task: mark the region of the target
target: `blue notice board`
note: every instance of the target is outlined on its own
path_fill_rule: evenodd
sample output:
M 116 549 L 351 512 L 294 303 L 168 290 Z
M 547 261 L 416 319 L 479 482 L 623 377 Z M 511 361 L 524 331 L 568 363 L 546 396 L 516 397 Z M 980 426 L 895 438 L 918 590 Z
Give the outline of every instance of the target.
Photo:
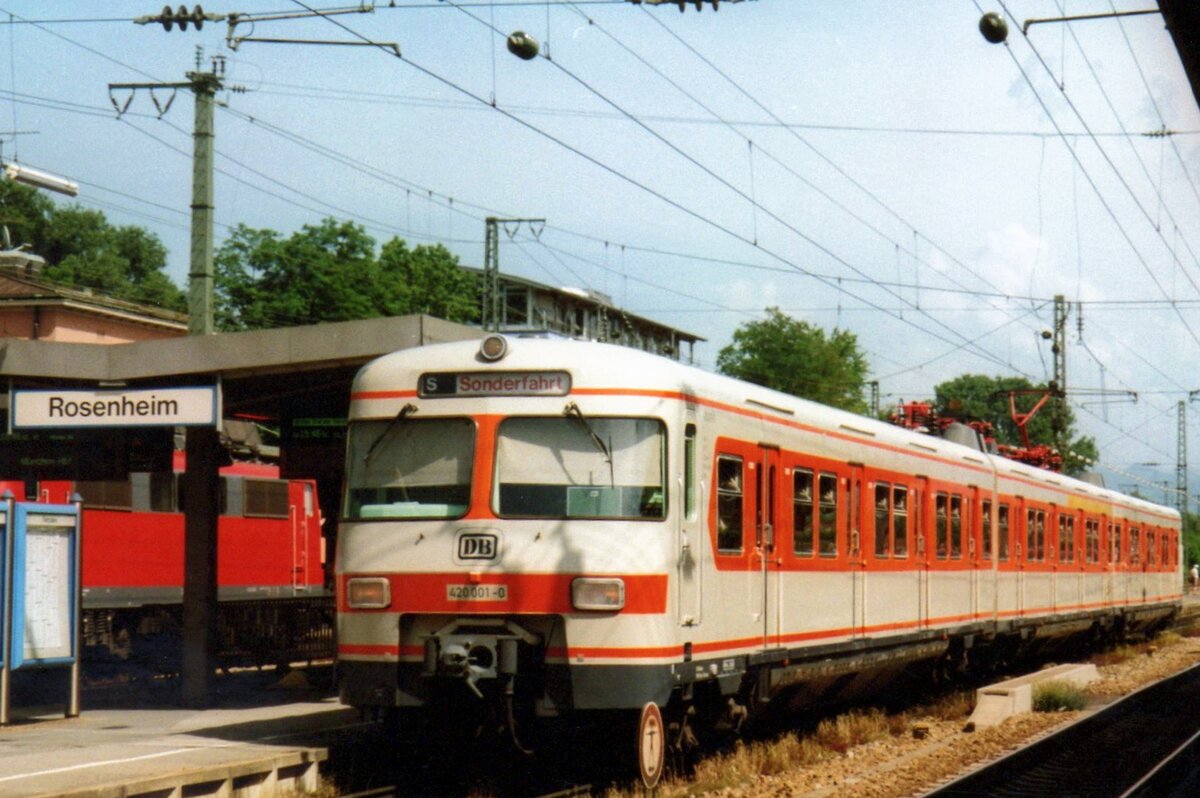
M 80 587 L 76 564 L 76 549 L 79 545 L 79 527 L 76 506 L 16 502 L 14 506 L 12 662 L 10 666 L 14 670 L 25 665 L 73 665 L 78 657 L 76 597 Z

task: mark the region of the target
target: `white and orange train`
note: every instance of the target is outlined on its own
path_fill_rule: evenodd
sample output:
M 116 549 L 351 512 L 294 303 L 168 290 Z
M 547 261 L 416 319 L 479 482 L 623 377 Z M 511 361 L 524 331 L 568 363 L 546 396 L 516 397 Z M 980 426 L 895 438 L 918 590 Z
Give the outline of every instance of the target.
M 345 498 L 337 556 L 339 681 L 344 703 L 381 709 L 404 725 L 421 717 L 489 717 L 521 740 L 548 718 L 629 717 L 629 740 L 649 784 L 661 773 L 662 751 L 685 745 L 708 725 L 737 722 L 770 703 L 796 705 L 876 688 L 883 679 L 918 664 L 948 666 L 1005 658 L 1047 640 L 1121 635 L 1162 625 L 1177 612 L 1182 594 L 1180 517 L 1177 511 L 963 445 L 837 410 L 619 346 L 492 335 L 481 341 L 426 346 L 384 356 L 361 369 L 352 389 Z

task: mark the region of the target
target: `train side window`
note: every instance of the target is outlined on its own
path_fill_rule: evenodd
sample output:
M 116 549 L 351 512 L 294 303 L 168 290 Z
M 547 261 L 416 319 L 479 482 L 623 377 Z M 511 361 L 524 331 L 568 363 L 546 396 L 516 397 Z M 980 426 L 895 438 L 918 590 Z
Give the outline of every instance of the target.
M 837 557 L 838 483 L 838 477 L 834 474 L 822 472 L 819 476 L 819 503 L 818 507 L 819 517 L 818 539 L 819 543 L 820 557 Z
M 989 500 L 983 500 L 982 505 L 981 518 L 982 556 L 984 560 L 991 560 L 992 556 L 992 502 Z
M 875 554 L 876 558 L 888 558 L 891 547 L 889 522 L 891 511 L 891 487 L 886 481 L 875 484 L 874 495 Z
M 1100 560 L 1100 524 L 1098 520 L 1089 518 L 1086 522 L 1086 556 L 1088 564 L 1097 564 Z
M 718 531 L 717 540 L 718 550 L 724 552 L 738 552 L 742 551 L 744 489 L 743 462 L 740 457 L 722 455 L 718 458 L 717 471 L 717 497 Z
M 1027 533 L 1026 562 L 1042 562 L 1045 558 L 1045 511 L 1030 509 L 1027 514 Z
M 815 520 L 814 499 L 814 477 L 812 471 L 805 469 L 794 469 L 793 475 L 793 552 L 798 556 L 811 557 L 814 552 Z
M 895 557 L 900 558 L 907 557 L 908 551 L 908 491 L 905 486 L 897 485 L 893 487 L 893 553 Z
M 1110 534 L 1111 562 L 1115 564 L 1123 562 L 1123 548 L 1122 541 L 1123 529 L 1120 524 L 1110 524 Z
M 1008 561 L 1009 557 L 1010 530 L 1009 515 L 1010 509 L 1008 504 L 1004 503 L 1000 503 L 997 508 L 998 542 L 998 560 L 1002 562 Z
M 1075 544 L 1074 535 L 1074 518 L 1061 515 L 1058 518 L 1058 560 L 1061 562 L 1074 562 L 1074 557 Z
M 684 445 L 684 514 L 686 519 L 690 521 L 696 518 L 696 440 L 697 429 L 695 424 L 687 424 L 685 428 Z
M 963 545 L 964 525 L 962 515 L 963 498 L 955 493 L 950 498 L 950 535 L 951 557 L 958 560 L 962 557 Z
M 1140 564 L 1140 529 L 1134 525 L 1129 528 L 1129 564 Z
M 123 510 L 131 510 L 133 505 L 132 486 L 131 480 L 95 480 L 93 481 L 76 481 L 75 490 L 82 497 L 84 505 L 88 507 Z
M 1146 564 L 1151 566 L 1156 564 L 1157 553 L 1156 550 L 1157 537 L 1153 529 L 1148 529 L 1146 536 Z
M 936 555 L 938 559 L 946 559 L 948 554 L 948 546 L 949 524 L 948 518 L 949 496 L 944 493 L 937 493 L 935 497 L 935 521 Z
M 289 483 L 281 480 L 268 480 L 246 479 L 244 485 L 244 515 L 248 517 L 263 517 L 286 518 L 289 514 Z

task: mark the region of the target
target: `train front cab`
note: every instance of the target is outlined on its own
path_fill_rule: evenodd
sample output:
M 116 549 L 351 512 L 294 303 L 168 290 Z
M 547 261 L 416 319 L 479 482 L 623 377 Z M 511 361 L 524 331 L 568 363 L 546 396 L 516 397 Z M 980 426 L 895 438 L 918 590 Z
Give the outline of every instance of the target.
M 496 717 L 524 742 L 531 723 L 580 710 L 634 710 L 667 703 L 673 686 L 672 667 L 681 653 L 670 593 L 680 530 L 671 508 L 679 502 L 667 463 L 687 456 L 659 397 L 572 396 L 564 393 L 546 397 L 356 399 L 362 415 L 352 420 L 348 435 L 347 488 L 338 546 L 339 682 L 343 702 L 400 712 L 407 722 Z

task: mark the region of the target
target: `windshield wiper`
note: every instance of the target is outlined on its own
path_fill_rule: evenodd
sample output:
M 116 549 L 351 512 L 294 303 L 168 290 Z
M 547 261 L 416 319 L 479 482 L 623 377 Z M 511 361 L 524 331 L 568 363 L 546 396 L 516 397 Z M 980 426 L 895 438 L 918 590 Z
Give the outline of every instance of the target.
M 364 465 L 369 465 L 372 455 L 382 441 L 408 417 L 418 411 L 418 407 L 408 402 L 401 409 L 382 432 L 379 437 L 374 440 L 364 456 Z
M 615 486 L 615 477 L 613 459 L 609 448 L 595 431 L 576 403 L 570 402 L 564 407 L 563 416 L 577 419 L 582 425 L 593 444 L 602 455 L 610 470 L 610 485 Z

